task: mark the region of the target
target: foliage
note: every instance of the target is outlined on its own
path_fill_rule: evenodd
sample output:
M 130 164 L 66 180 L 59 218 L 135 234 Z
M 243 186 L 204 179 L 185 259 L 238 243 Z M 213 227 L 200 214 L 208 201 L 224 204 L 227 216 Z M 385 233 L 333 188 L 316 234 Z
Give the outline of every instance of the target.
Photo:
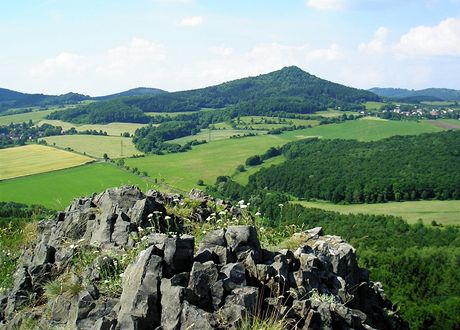
M 148 123 L 151 119 L 143 113 L 138 107 L 128 105 L 121 99 L 112 100 L 103 102 L 96 102 L 79 106 L 75 108 L 68 109 L 51 113 L 47 118 L 57 120 L 62 120 L 67 122 L 78 123 L 104 124 L 114 122 Z
M 359 142 L 351 140 L 327 140 L 309 139 L 288 144 L 283 147 L 283 153 L 288 161 L 279 165 L 263 169 L 249 178 L 249 185 L 255 188 L 265 188 L 288 193 L 304 198 L 318 198 L 335 202 L 358 203 L 366 202 L 370 203 L 392 201 L 427 199 L 460 199 L 460 168 L 456 164 L 460 164 L 460 154 L 457 146 L 460 145 L 460 131 L 448 131 L 444 132 L 405 137 L 397 136 L 374 142 Z

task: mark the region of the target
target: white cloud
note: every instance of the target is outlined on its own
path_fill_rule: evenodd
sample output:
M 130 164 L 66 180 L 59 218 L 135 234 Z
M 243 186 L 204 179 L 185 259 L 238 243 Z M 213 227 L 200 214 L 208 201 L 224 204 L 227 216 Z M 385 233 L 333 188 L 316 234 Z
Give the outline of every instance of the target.
M 123 72 L 130 67 L 136 66 L 144 62 L 163 61 L 166 57 L 166 47 L 160 44 L 156 44 L 144 39 L 137 38 L 133 38 L 129 44 L 110 49 L 104 54 L 102 55 L 102 59 L 98 61 L 97 70 Z
M 217 46 L 219 47 L 211 47 L 210 49 L 211 53 L 212 53 L 216 55 L 225 57 L 229 56 L 233 54 L 233 48 L 229 47 L 221 46 Z
M 315 9 L 329 11 L 335 11 L 342 10 L 344 7 L 344 0 L 308 0 L 306 4 L 307 4 L 307 6 Z
M 380 53 L 384 52 L 387 48 L 386 42 L 389 35 L 390 31 L 388 28 L 384 27 L 379 27 L 375 32 L 372 40 L 367 43 L 361 43 L 359 47 L 359 50 L 365 53 L 370 54 Z
M 52 75 L 56 73 L 63 72 L 71 72 L 76 74 L 81 73 L 87 69 L 88 67 L 85 57 L 75 54 L 63 52 L 56 56 L 45 60 L 40 63 L 31 69 L 31 75 L 33 76 Z
M 180 26 L 187 27 L 191 27 L 201 25 L 203 21 L 203 18 L 200 16 L 192 16 L 190 17 L 186 17 L 182 19 L 179 23 Z
M 335 61 L 343 59 L 345 56 L 344 52 L 343 52 L 337 44 L 332 44 L 330 47 L 326 48 L 314 49 L 310 51 L 306 54 L 306 60 L 309 61 Z
M 401 37 L 395 48 L 397 51 L 405 55 L 435 55 L 445 55 L 460 56 L 460 19 L 451 18 L 447 18 L 435 26 L 426 26 L 422 25 L 411 28 L 409 32 Z

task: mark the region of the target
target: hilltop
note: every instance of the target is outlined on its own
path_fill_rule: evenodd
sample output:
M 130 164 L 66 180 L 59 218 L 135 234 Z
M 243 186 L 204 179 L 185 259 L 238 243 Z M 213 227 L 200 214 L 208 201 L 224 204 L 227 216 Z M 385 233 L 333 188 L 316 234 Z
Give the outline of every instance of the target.
M 93 97 L 92 99 L 96 100 L 103 101 L 109 100 L 121 97 L 144 96 L 149 96 L 167 92 L 161 89 L 155 88 L 142 87 L 139 87 L 131 89 L 124 91 L 117 93 L 108 95 Z
M 299 67 L 292 66 L 276 71 L 254 77 L 244 78 L 205 88 L 193 90 L 169 93 L 160 93 L 152 96 L 136 97 L 129 97 L 112 101 L 122 102 L 126 108 L 126 112 L 186 112 L 198 111 L 204 108 L 220 109 L 227 108 L 247 114 L 256 114 L 262 111 L 300 113 L 310 113 L 331 108 L 337 108 L 341 110 L 352 110 L 363 109 L 362 102 L 381 100 L 378 96 L 368 91 L 352 88 L 322 79 L 303 71 Z M 88 106 L 84 106 L 53 113 L 49 119 L 58 119 L 73 122 L 95 123 L 91 117 L 98 117 L 95 113 L 108 106 L 107 102 L 101 102 Z
M 265 322 L 265 328 L 288 329 L 306 328 L 407 329 L 407 324 L 401 319 L 390 301 L 386 299 L 381 284 L 369 281 L 369 271 L 358 267 L 355 249 L 338 236 L 323 235 L 321 227 L 294 234 L 291 240 L 292 249 L 285 249 L 275 252 L 264 249 L 253 218 L 245 209 L 244 200 L 236 206 L 207 196 L 199 191 L 192 191 L 189 198 L 150 191 L 145 194 L 135 187 L 125 186 L 76 200 L 52 219 L 39 221 L 37 238 L 23 254 L 16 271 L 14 287 L 5 295 L 0 296 L 0 320 L 7 329 L 24 328 L 108 329 L 226 329 L 253 328 L 254 322 Z

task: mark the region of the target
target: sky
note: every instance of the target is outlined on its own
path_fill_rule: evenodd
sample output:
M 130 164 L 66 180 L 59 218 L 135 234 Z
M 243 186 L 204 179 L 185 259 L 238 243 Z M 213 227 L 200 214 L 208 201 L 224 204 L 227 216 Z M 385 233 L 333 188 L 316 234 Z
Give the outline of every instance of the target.
M 0 0 L 0 87 L 31 93 L 62 94 L 71 91 L 93 96 L 109 94 L 137 87 L 153 87 L 171 91 L 199 88 L 239 78 L 266 73 L 293 65 L 319 77 L 357 88 L 390 87 L 417 89 L 432 87 L 460 89 L 460 0 L 129 0 Z

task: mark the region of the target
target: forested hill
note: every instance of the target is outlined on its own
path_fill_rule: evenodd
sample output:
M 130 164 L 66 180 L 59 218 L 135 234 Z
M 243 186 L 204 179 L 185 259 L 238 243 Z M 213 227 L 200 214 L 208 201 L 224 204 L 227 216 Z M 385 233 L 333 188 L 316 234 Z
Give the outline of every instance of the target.
M 419 98 L 423 101 L 423 97 L 427 102 L 428 100 L 435 101 L 460 101 L 460 90 L 449 89 L 441 88 L 431 88 L 419 90 L 414 90 L 395 88 L 373 88 L 368 90 L 382 97 L 396 99 Z
M 296 67 L 286 67 L 277 71 L 262 75 L 235 80 L 218 85 L 195 90 L 170 93 L 162 93 L 152 96 L 123 98 L 122 102 L 128 106 L 146 112 L 184 112 L 195 111 L 205 108 L 218 108 L 231 107 L 235 111 L 246 114 L 264 114 L 271 112 L 311 113 L 316 111 L 339 107 L 343 110 L 353 110 L 364 109 L 360 103 L 367 101 L 376 101 L 381 98 L 371 92 L 348 87 L 322 79 L 309 74 Z M 51 116 L 55 119 L 65 118 L 73 122 L 81 121 L 82 117 L 78 109 L 62 111 Z M 98 111 L 98 105 L 94 105 L 91 111 Z M 106 106 L 99 102 L 101 107 Z M 88 118 L 88 112 L 84 116 Z
M 158 94 L 163 93 L 167 93 L 166 91 L 156 88 L 139 87 L 137 88 L 129 89 L 129 90 L 113 94 L 101 96 L 94 97 L 91 99 L 102 101 L 110 100 L 121 97 L 143 96 L 149 96 Z
M 0 112 L 6 111 L 7 109 L 14 108 L 22 107 L 39 106 L 56 105 L 69 104 L 74 104 L 79 102 L 83 100 L 89 99 L 91 97 L 80 94 L 74 93 L 69 93 L 57 96 L 53 95 L 37 94 L 31 94 L 23 93 L 7 89 L 0 88 Z
M 289 193 L 297 197 L 322 199 L 337 202 L 360 203 L 425 199 L 460 199 L 460 131 L 448 131 L 444 132 L 424 134 L 417 136 L 397 136 L 374 142 L 360 142 L 353 140 L 325 140 L 311 139 L 290 143 L 283 147 L 283 152 L 288 161 L 280 165 L 260 170 L 249 178 L 249 186 L 258 189 L 268 188 L 272 190 Z

